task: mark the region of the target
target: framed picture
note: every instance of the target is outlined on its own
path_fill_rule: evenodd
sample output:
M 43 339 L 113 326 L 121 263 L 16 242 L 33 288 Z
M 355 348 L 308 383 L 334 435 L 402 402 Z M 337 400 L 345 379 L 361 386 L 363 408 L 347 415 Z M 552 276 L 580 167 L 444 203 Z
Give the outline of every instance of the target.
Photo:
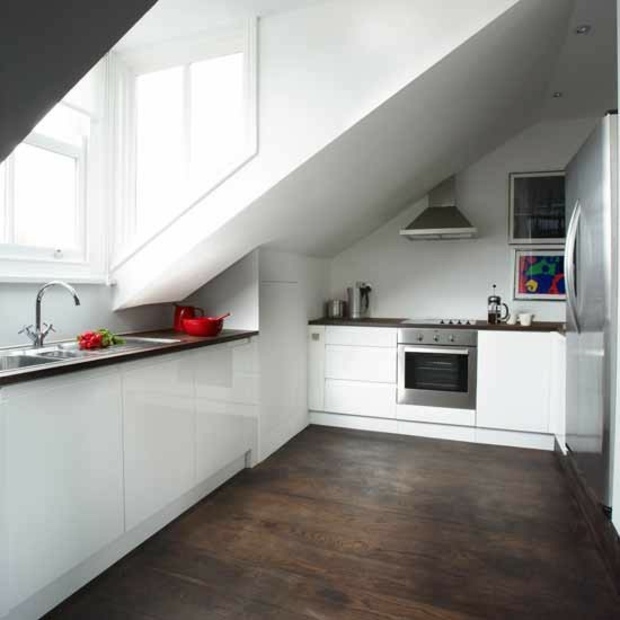
M 509 177 L 509 244 L 530 245 L 560 245 L 564 242 L 566 231 L 565 206 L 565 172 L 547 172 L 511 173 Z
M 514 273 L 513 296 L 514 300 L 561 301 L 566 299 L 564 269 L 564 248 L 550 249 L 516 248 L 514 252 Z

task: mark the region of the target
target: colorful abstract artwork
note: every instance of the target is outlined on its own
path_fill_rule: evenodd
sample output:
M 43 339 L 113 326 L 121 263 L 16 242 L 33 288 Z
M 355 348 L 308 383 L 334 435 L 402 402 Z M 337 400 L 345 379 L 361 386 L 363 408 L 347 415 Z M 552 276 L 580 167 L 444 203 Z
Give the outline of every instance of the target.
M 564 250 L 543 250 L 515 249 L 514 299 L 531 300 L 542 300 L 559 301 L 565 299 L 564 256 Z

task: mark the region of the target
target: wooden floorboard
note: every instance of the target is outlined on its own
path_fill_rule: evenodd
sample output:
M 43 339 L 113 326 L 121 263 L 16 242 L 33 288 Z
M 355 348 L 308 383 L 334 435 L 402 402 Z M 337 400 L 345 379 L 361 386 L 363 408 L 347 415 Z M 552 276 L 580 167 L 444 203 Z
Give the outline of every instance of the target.
M 46 616 L 50 620 L 72 619 L 149 620 L 175 619 L 370 620 L 392 619 L 449 620 L 497 619 L 610 620 L 620 617 L 620 602 L 552 453 L 315 427 L 308 428 L 264 463 L 237 476 Z

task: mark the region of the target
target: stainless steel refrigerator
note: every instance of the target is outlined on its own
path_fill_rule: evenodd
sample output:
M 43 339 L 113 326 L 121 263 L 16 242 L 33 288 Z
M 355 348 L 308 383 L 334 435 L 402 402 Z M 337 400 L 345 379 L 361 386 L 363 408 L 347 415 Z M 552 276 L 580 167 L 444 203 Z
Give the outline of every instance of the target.
M 587 486 L 606 512 L 610 516 L 611 497 L 610 424 L 615 384 L 616 301 L 617 297 L 616 274 L 618 236 L 617 232 L 617 115 L 609 113 L 603 118 L 568 166 L 566 172 L 566 187 L 567 229 L 565 255 L 565 271 L 567 302 L 567 387 L 566 444 Z

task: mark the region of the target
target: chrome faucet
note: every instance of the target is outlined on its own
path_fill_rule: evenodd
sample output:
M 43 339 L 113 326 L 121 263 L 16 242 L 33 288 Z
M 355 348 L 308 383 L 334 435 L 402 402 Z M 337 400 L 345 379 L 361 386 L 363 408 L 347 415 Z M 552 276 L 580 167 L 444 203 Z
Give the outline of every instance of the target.
M 64 288 L 72 295 L 76 306 L 80 305 L 80 300 L 74 288 L 68 284 L 61 281 L 51 281 L 40 288 L 37 294 L 36 300 L 35 317 L 35 323 L 34 330 L 32 325 L 25 326 L 18 333 L 25 333 L 31 340 L 35 348 L 39 348 L 43 346 L 44 340 L 50 331 L 55 331 L 52 324 L 41 323 L 41 306 L 43 297 L 45 292 L 49 287 L 56 286 L 60 286 Z

